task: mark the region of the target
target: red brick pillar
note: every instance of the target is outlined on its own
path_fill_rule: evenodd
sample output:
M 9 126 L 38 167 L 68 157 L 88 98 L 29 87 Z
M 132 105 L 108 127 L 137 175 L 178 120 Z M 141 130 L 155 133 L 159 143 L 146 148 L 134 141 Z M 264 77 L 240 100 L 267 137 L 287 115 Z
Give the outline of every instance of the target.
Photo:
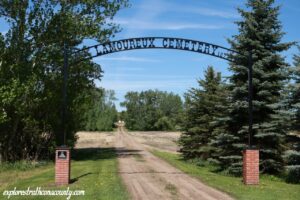
M 71 157 L 70 152 L 70 148 L 66 147 L 59 147 L 56 149 L 55 164 L 55 184 L 58 185 L 65 185 L 69 184 L 70 178 L 70 159 Z
M 243 180 L 244 184 L 249 185 L 255 185 L 259 184 L 259 150 L 255 149 L 247 149 L 243 151 Z

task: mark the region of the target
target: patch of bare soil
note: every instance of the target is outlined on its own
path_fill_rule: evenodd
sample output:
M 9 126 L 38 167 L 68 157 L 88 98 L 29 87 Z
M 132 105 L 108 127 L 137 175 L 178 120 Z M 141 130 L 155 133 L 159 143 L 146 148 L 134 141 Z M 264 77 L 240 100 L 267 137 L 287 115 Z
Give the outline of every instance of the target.
M 77 132 L 76 134 L 78 138 L 75 148 L 97 148 L 110 147 L 114 147 L 115 139 L 115 135 L 117 135 L 113 132 Z
M 135 140 L 139 143 L 143 144 L 147 147 L 151 147 L 150 148 L 162 150 L 174 153 L 177 153 L 179 149 L 177 142 L 181 134 L 180 132 L 172 132 L 156 131 L 152 131 L 144 132 L 140 131 L 137 131 L 133 132 L 126 132 L 131 136 L 133 136 Z
M 132 133 L 128 134 L 121 126 L 116 136 L 116 142 L 115 144 L 117 149 L 119 164 L 119 172 L 133 199 L 136 200 L 159 200 L 180 199 L 185 200 L 189 199 L 194 200 L 231 200 L 232 198 L 226 194 L 219 191 L 204 184 L 198 180 L 189 176 L 162 160 L 152 155 L 141 141 L 147 140 L 149 136 L 132 136 L 140 133 Z M 153 133 L 153 141 L 158 136 Z

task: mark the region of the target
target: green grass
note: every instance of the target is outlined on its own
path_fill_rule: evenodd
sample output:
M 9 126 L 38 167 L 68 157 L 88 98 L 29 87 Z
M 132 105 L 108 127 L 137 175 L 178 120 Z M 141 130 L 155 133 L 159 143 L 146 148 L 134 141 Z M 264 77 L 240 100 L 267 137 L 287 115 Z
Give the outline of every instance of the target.
M 22 189 L 41 187 L 41 189 L 46 189 L 53 190 L 70 188 L 70 190 L 85 190 L 85 196 L 72 196 L 71 199 L 87 199 L 91 200 L 95 199 L 106 200 L 124 200 L 129 199 L 128 194 L 125 187 L 122 183 L 121 179 L 118 175 L 118 167 L 116 154 L 114 148 L 91 148 L 87 149 L 83 149 L 72 151 L 71 176 L 72 183 L 67 186 L 56 187 L 54 183 L 54 167 L 53 163 L 49 163 L 32 167 L 28 166 L 22 167 L 18 164 L 14 167 L 9 168 L 3 165 L 0 168 L 0 199 L 4 199 L 8 197 L 2 196 L 4 190 L 13 190 L 15 186 L 17 190 Z M 25 198 L 21 196 L 13 196 L 9 199 L 66 199 L 66 196 L 26 196 Z
M 16 162 L 5 162 L 0 165 L 0 173 L 4 171 L 13 170 L 21 171 L 25 171 L 31 169 L 37 168 L 49 164 L 49 162 L 47 161 L 32 162 L 24 161 L 18 161 Z
M 200 180 L 208 185 L 230 194 L 233 197 L 237 199 L 248 200 L 300 200 L 300 185 L 290 184 L 286 183 L 280 179 L 272 176 L 261 176 L 260 180 L 260 184 L 257 186 L 245 186 L 241 181 L 241 177 L 233 177 L 220 174 L 212 172 L 211 167 L 207 166 L 200 167 L 195 164 L 187 162 L 181 159 L 180 155 L 154 150 L 152 153 L 157 156 L 163 159 L 180 170 L 193 176 L 200 179 Z
M 178 191 L 175 185 L 174 185 L 170 183 L 169 183 L 165 186 L 165 190 L 169 191 L 174 198 L 178 197 L 177 196 Z
M 142 155 L 138 154 L 134 154 L 133 156 L 136 161 L 141 162 L 145 162 L 144 157 L 143 159 Z

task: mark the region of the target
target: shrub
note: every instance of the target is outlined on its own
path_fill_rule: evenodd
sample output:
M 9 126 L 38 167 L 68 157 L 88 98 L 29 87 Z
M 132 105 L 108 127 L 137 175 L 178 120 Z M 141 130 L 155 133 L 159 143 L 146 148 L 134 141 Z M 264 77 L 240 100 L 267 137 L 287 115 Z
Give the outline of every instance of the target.
M 204 160 L 200 158 L 192 158 L 194 159 L 190 159 L 189 162 L 201 167 L 208 165 L 206 164 L 208 163 Z
M 3 162 L 0 166 L 0 172 L 3 172 L 9 170 L 13 170 L 24 171 L 29 170 L 49 164 L 48 161 L 43 161 L 33 162 L 25 160 L 19 160 L 21 161 L 9 162 Z
M 300 165 L 300 152 L 293 150 L 290 150 L 286 151 L 284 156 L 285 162 L 289 165 Z
M 300 165 L 292 165 L 294 166 L 289 166 L 287 167 L 287 171 L 286 182 L 291 183 L 296 183 L 294 184 L 300 183 Z
M 298 151 L 293 150 L 289 150 L 287 151 L 286 151 L 283 157 L 287 165 L 286 170 L 286 182 L 291 183 L 300 183 L 300 152 Z
M 168 117 L 165 116 L 161 118 L 154 124 L 156 125 L 154 125 L 157 130 L 165 131 L 174 130 L 174 127 L 171 121 Z

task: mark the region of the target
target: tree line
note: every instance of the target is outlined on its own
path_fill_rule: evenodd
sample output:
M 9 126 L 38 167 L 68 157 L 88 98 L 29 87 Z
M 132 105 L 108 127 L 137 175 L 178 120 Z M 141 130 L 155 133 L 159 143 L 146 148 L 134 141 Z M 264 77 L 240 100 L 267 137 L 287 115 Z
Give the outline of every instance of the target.
M 247 147 L 248 141 L 248 68 L 248 58 L 244 56 L 251 51 L 253 62 L 253 121 L 254 143 L 260 152 L 260 169 L 262 173 L 277 174 L 284 172 L 284 168 L 288 169 L 287 179 L 291 182 L 300 182 L 300 140 L 299 131 L 300 95 L 299 79 L 300 62 L 299 55 L 294 55 L 294 68 L 288 65 L 281 53 L 289 49 L 294 43 L 288 43 L 282 42 L 283 32 L 281 23 L 278 18 L 280 7 L 274 5 L 274 0 L 248 0 L 245 9 L 238 9 L 242 19 L 236 22 L 239 32 L 228 40 L 232 49 L 242 54 L 230 55 L 237 63 L 230 63 L 229 69 L 232 74 L 226 80 L 222 80 L 220 73 L 216 73 L 212 67 L 207 68 L 204 79 L 198 82 L 199 87 L 190 89 L 185 96 L 186 105 L 184 131 L 179 141 L 182 154 L 186 159 L 201 159 L 216 164 L 220 170 L 236 175 L 240 175 L 242 171 L 242 156 L 241 151 Z
M 63 133 L 62 114 L 62 68 L 64 61 L 63 48 L 65 44 L 69 50 L 83 45 L 84 40 L 93 39 L 100 43 L 106 42 L 120 30 L 119 26 L 111 21 L 118 11 L 128 5 L 127 0 L 111 1 L 107 0 L 99 1 L 94 0 L 88 1 L 81 0 L 75 1 L 27 0 L 13 1 L 9 0 L 0 0 L 0 18 L 8 23 L 8 31 L 4 34 L 0 32 L 0 161 L 14 161 L 22 159 L 31 160 L 53 158 L 53 152 L 56 146 L 62 145 L 61 137 Z M 87 110 L 87 103 L 93 99 L 96 94 L 95 80 L 101 80 L 103 73 L 101 66 L 90 60 L 86 60 L 69 67 L 66 125 L 66 145 L 73 146 L 76 141 L 75 132 L 82 129 L 87 116 L 83 115 Z M 69 63 L 73 63 L 90 55 L 87 51 L 79 54 L 69 56 Z M 93 124 L 87 127 L 93 129 Z
M 112 131 L 115 126 L 114 124 L 118 119 L 118 112 L 114 103 L 116 100 L 115 96 L 115 92 L 111 90 L 106 90 L 102 88 L 95 88 L 91 98 L 90 101 L 86 101 L 84 105 L 82 106 L 85 106 L 85 111 L 83 114 L 82 126 L 84 131 Z
M 121 113 L 120 118 L 126 122 L 126 128 L 133 130 L 153 131 L 158 130 L 168 131 L 173 130 L 179 130 L 181 129 L 183 109 L 183 103 L 179 95 L 172 93 L 165 92 L 157 90 L 146 90 L 148 91 L 136 92 L 128 92 L 125 96 L 125 100 L 120 104 L 127 109 Z

